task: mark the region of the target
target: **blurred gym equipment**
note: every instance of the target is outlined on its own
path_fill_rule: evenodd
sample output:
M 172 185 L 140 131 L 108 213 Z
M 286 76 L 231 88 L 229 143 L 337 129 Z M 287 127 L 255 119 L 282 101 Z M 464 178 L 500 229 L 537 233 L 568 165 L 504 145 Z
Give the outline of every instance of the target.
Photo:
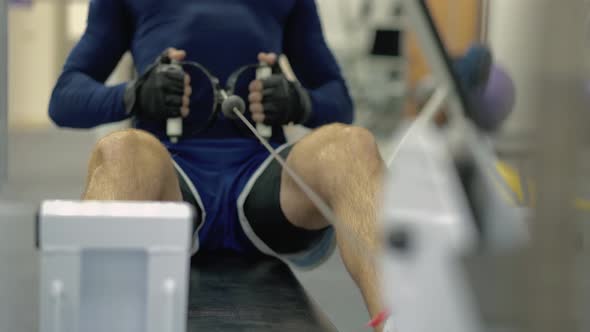
M 516 100 L 516 89 L 513 80 L 503 67 L 493 63 L 490 70 L 489 76 L 482 85 L 466 85 L 465 89 L 467 93 L 468 102 L 472 104 L 473 114 L 469 115 L 475 122 L 479 128 L 489 133 L 494 133 L 498 131 L 513 111 Z M 414 98 L 418 106 L 423 106 L 432 96 L 435 90 L 440 84 L 432 76 L 428 76 L 419 83 L 414 92 Z
M 495 152 L 464 117 L 475 112 L 452 72 L 448 53 L 435 28 L 425 0 L 406 0 L 406 9 L 438 82 L 444 86 L 434 93 L 433 99 L 448 93 L 450 124 L 442 131 L 421 118 L 437 114 L 431 110 L 423 113 L 405 135 L 392 164 L 392 173 L 388 183 L 383 223 L 385 244 L 382 259 L 385 295 L 389 300 L 400 331 L 588 331 L 588 267 L 585 241 L 587 226 L 576 219 L 573 203 L 580 175 L 578 152 L 584 149 L 582 130 L 588 122 L 584 85 L 586 74 L 583 25 L 586 7 L 582 0 L 565 7 L 551 1 L 535 1 L 537 38 L 531 44 L 540 55 L 529 64 L 536 74 L 528 80 L 536 87 L 535 104 L 538 108 L 534 126 L 537 131 L 533 147 L 533 173 L 538 181 L 538 202 L 530 212 L 518 208 L 496 188 Z M 549 17 L 565 24 L 557 28 L 543 19 Z M 569 61 L 559 60 L 566 51 Z
M 452 66 L 450 57 L 436 28 L 425 1 L 406 0 L 405 8 L 435 76 L 447 96 L 449 119 L 446 129 L 439 129 L 432 121 L 436 113 L 430 110 L 421 114 L 405 135 L 390 166 L 391 172 L 387 182 L 381 233 L 386 244 L 381 259 L 384 296 L 394 314 L 393 318 L 396 326 L 400 331 L 426 332 L 435 330 L 465 332 L 483 331 L 484 327 L 477 305 L 476 297 L 461 263 L 461 259 L 474 253 L 481 248 L 491 251 L 506 251 L 524 243 L 526 238 L 525 213 L 497 190 L 496 159 L 494 151 L 479 135 L 475 122 L 468 121 L 468 116 L 479 111 L 473 109 L 477 104 L 469 102 L 469 97 Z M 439 102 L 433 110 L 442 108 Z

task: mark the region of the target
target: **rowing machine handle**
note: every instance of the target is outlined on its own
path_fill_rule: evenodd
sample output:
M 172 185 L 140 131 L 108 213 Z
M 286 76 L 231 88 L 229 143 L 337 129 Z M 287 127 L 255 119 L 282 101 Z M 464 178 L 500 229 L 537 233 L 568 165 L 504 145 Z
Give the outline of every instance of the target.
M 167 119 L 166 133 L 169 138 L 171 143 L 175 144 L 178 143 L 179 138 L 183 136 L 183 121 L 182 116 L 178 117 L 172 118 Z M 174 70 L 183 71 L 182 67 L 177 61 L 173 61 L 169 66 L 168 70 Z
M 261 80 L 270 77 L 272 74 L 272 69 L 267 63 L 263 62 L 261 62 L 259 67 L 256 72 L 256 79 Z M 256 127 L 261 136 L 268 139 L 272 136 L 272 127 L 266 125 L 262 123 L 257 123 Z

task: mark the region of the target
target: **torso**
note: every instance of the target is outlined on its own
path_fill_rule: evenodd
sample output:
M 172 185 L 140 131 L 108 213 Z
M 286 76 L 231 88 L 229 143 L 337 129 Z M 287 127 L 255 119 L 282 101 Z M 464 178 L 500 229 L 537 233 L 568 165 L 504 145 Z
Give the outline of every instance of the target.
M 220 79 L 220 83 L 224 87 L 228 76 L 239 67 L 256 62 L 258 52 L 269 52 L 282 53 L 284 26 L 296 0 L 127 0 L 128 9 L 133 21 L 133 34 L 131 49 L 138 72 L 143 72 L 166 48 L 173 47 L 187 51 L 187 60 L 199 62 L 207 68 L 212 74 Z M 202 123 L 210 112 L 211 96 L 208 92 L 199 97 L 198 89 L 200 84 L 205 84 L 204 80 L 196 78 L 193 84 L 193 89 L 198 91 L 192 101 L 191 116 L 188 122 L 194 121 Z M 220 119 L 211 132 L 228 131 L 229 136 L 239 136 L 233 125 L 227 124 L 225 119 Z M 239 90 L 244 98 L 246 96 L 245 80 Z

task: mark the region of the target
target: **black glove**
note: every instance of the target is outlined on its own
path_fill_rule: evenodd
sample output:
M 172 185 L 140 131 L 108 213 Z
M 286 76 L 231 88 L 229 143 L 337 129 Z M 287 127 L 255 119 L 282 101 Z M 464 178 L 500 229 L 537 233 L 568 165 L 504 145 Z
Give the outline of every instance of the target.
M 168 56 L 163 55 L 142 75 L 138 79 L 131 82 L 127 85 L 124 98 L 127 113 L 135 116 L 138 118 L 153 121 L 164 121 L 170 118 L 176 118 L 181 117 L 181 108 L 183 103 L 183 99 L 185 86 L 185 73 L 180 65 L 173 64 Z
M 277 125 L 285 125 L 290 123 L 301 124 L 306 122 L 310 117 L 312 110 L 311 100 L 307 91 L 297 82 L 290 81 L 281 73 L 276 73 L 269 77 L 261 80 L 263 87 L 263 97 L 262 102 L 265 116 L 264 120 L 264 124 L 272 126 Z

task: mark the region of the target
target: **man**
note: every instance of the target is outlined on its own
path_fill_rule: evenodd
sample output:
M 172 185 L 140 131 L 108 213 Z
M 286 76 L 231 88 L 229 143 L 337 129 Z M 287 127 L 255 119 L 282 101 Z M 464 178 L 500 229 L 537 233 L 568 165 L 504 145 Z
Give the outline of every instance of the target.
M 188 201 L 194 205 L 199 215 L 195 228 L 195 251 L 230 250 L 249 255 L 262 253 L 279 257 L 300 268 L 312 268 L 327 258 L 336 242 L 348 271 L 361 290 L 371 316 L 383 311 L 379 297 L 375 269 L 369 255 L 376 247 L 375 205 L 385 167 L 372 136 L 367 130 L 349 126 L 353 119 L 352 103 L 338 66 L 324 39 L 314 0 L 199 0 L 92 0 L 90 6 L 87 31 L 69 56 L 52 96 L 49 112 L 54 122 L 63 127 L 86 128 L 134 117 L 136 129 L 113 133 L 99 141 L 91 157 L 84 200 L 111 200 Z M 244 98 L 249 102 L 248 114 L 251 121 L 273 126 L 272 144 L 286 158 L 288 163 L 333 209 L 340 222 L 334 225 L 323 218 L 318 209 L 254 138 L 243 131 L 235 121 L 219 116 L 211 127 L 203 131 L 193 130 L 203 126 L 210 114 L 203 80 L 192 84 L 187 74 L 158 70 L 159 64 L 187 59 L 201 63 L 224 83 L 232 71 L 241 66 L 262 61 L 274 66 L 278 54 L 286 54 L 301 84 L 289 81 L 279 72 L 267 79 L 252 81 Z M 104 87 L 104 82 L 126 50 L 132 52 L 140 77 L 135 81 L 112 87 Z M 316 130 L 294 145 L 287 145 L 281 126 L 289 123 L 302 124 Z M 179 115 L 183 116 L 186 135 L 176 144 L 171 143 L 165 133 L 166 118 Z

